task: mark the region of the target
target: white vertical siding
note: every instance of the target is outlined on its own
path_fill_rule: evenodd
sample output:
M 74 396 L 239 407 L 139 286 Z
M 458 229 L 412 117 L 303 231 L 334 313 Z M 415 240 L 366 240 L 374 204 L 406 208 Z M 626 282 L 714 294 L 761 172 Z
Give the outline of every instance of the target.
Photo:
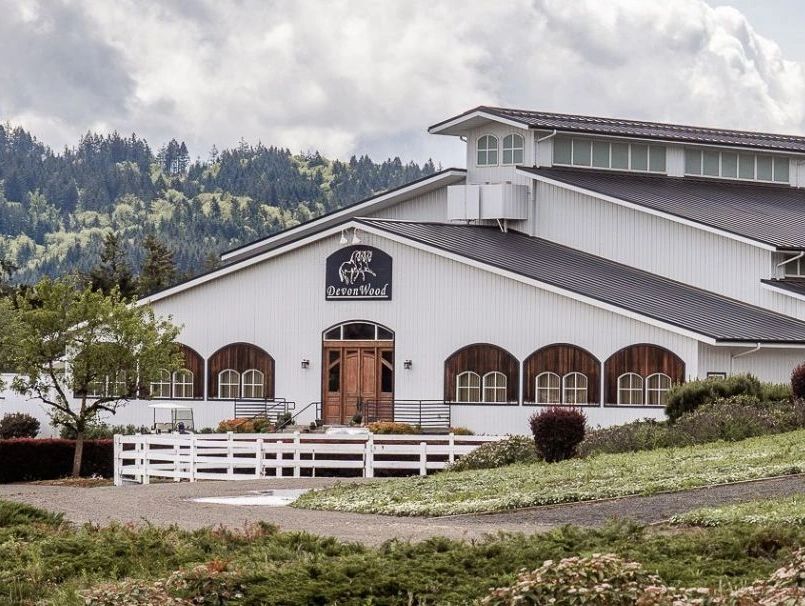
M 415 221 L 427 221 L 444 222 L 447 218 L 447 187 L 415 197 L 379 211 L 370 213 L 372 217 L 390 219 L 401 219 Z
M 534 133 L 530 130 L 499 124 L 490 124 L 485 127 L 470 130 L 467 134 L 467 183 L 472 184 L 497 183 L 506 182 L 531 186 L 531 181 L 529 177 L 518 174 L 514 165 L 502 165 L 502 152 L 503 138 L 510 134 L 518 134 L 524 137 L 524 156 L 522 165 L 535 165 L 534 152 Z M 498 166 L 477 166 L 477 140 L 484 135 L 493 135 L 498 138 Z
M 361 240 L 389 252 L 394 262 L 393 301 L 334 302 L 323 299 L 325 258 L 338 248 L 338 237 L 332 237 L 153 304 L 158 315 L 170 315 L 185 327 L 180 339 L 206 357 L 225 344 L 240 341 L 251 342 L 267 350 L 276 360 L 276 394 L 303 403 L 320 400 L 322 331 L 335 324 L 360 318 L 386 325 L 396 332 L 396 373 L 395 396 L 399 399 L 442 399 L 444 360 L 454 351 L 473 342 L 489 342 L 505 348 L 521 361 L 536 349 L 555 342 L 572 342 L 590 351 L 601 361 L 628 344 L 647 342 L 664 346 L 681 357 L 692 375 L 698 366 L 698 347 L 694 340 L 456 262 L 365 233 Z M 301 359 L 311 360 L 310 369 L 301 369 Z M 411 359 L 413 367 L 405 371 L 401 361 Z M 495 414 L 491 407 L 486 414 Z
M 701 343 L 699 347 L 699 377 L 706 377 L 708 372 L 723 372 L 729 374 L 738 374 L 751 373 L 763 381 L 782 383 L 788 383 L 791 377 L 791 373 L 794 367 L 805 362 L 805 349 L 763 348 L 756 352 L 752 352 L 753 347 L 716 347 Z M 736 354 L 741 356 L 733 358 Z
M 536 212 L 528 227 L 528 233 L 651 272 L 805 320 L 805 302 L 764 289 L 759 281 L 774 275 L 773 254 L 769 251 L 700 229 L 683 225 L 673 221 L 549 184 L 536 182 Z

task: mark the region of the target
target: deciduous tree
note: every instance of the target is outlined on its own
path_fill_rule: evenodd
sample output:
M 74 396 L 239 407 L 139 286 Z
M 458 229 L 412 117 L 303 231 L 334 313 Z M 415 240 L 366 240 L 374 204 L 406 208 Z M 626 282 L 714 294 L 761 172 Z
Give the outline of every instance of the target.
M 16 333 L 15 342 L 10 345 L 10 362 L 18 373 L 12 382 L 12 388 L 19 393 L 31 395 L 49 406 L 54 425 L 71 429 L 77 435 L 72 475 L 79 476 L 86 428 L 102 412 L 113 414 L 135 396 L 138 389 L 156 379 L 162 369 L 173 370 L 180 365 L 180 353 L 174 341 L 180 329 L 167 320 L 156 318 L 151 308 L 128 303 L 115 288 L 108 296 L 90 288 L 79 289 L 75 280 L 66 278 L 57 280 L 45 279 L 18 298 L 16 308 L 10 311 L 7 322 Z

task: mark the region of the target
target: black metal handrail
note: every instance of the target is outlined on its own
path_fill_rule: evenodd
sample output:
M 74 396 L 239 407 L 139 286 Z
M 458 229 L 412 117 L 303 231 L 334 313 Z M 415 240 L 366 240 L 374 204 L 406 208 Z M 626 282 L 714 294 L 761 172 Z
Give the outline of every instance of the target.
M 281 397 L 277 398 L 251 399 L 233 399 L 233 409 L 234 418 L 250 418 L 263 417 L 275 422 L 279 422 L 280 418 L 296 408 L 296 403 Z
M 322 402 L 310 402 L 290 417 L 282 421 L 279 421 L 275 427 L 275 431 L 279 432 L 286 427 L 297 424 L 296 422 L 299 416 L 312 407 L 315 407 L 315 419 L 317 420 L 321 419 L 321 410 Z
M 367 400 L 359 403 L 359 411 L 362 415 L 364 423 L 383 421 L 399 422 L 417 426 L 423 429 L 448 429 L 451 425 L 451 410 L 450 403 L 443 400 Z

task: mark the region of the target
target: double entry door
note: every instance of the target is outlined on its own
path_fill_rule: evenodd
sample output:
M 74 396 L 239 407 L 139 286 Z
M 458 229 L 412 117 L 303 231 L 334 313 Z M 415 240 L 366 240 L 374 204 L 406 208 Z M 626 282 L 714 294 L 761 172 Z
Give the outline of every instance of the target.
M 382 418 L 388 416 L 393 400 L 394 372 L 394 355 L 393 342 L 381 343 L 374 341 L 346 341 L 342 342 L 325 342 L 323 354 L 323 420 L 325 424 L 348 424 L 362 407 L 364 416 L 370 410 L 373 417 Z

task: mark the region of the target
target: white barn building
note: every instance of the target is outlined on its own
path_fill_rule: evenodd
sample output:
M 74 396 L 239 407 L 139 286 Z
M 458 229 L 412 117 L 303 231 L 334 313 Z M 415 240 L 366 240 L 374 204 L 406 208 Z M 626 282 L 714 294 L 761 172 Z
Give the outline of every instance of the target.
M 223 254 L 223 267 L 141 300 L 184 327 L 180 337 L 188 368 L 151 386 L 151 397 L 187 401 L 194 408 L 197 427 L 210 426 L 239 412 L 259 410 L 282 398 L 295 402 L 300 422 L 322 418 L 325 424 L 348 423 L 359 410 L 365 419 L 384 418 L 464 426 L 480 433 L 528 433 L 528 417 L 547 404 L 582 405 L 592 425 L 607 425 L 645 417 L 662 418 L 666 391 L 672 384 L 694 378 L 750 372 L 765 381 L 786 382 L 805 352 L 805 138 L 487 107 L 480 107 L 430 127 L 429 133 L 466 140 L 467 169 L 449 169 Z M 151 423 L 146 401 L 135 401 L 119 412 L 114 423 Z

